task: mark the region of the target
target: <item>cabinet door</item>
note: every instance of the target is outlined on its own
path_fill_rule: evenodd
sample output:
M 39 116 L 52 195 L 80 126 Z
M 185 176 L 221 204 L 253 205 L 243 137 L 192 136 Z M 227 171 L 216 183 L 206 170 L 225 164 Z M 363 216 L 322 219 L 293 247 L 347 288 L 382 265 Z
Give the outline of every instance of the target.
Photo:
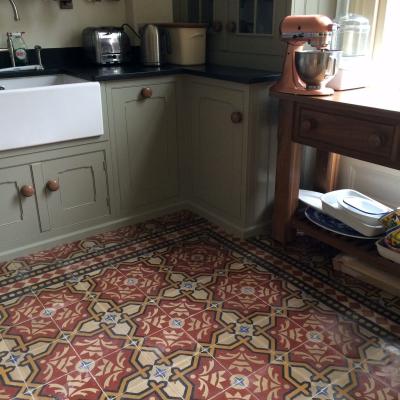
M 176 111 L 175 84 L 170 83 L 145 86 L 134 86 L 112 89 L 112 98 L 116 147 L 118 176 L 120 192 L 120 205 L 122 213 L 129 213 L 138 208 L 151 207 L 158 203 L 166 201 L 178 196 L 178 177 Z M 142 89 L 147 89 L 144 97 Z
M 210 207 L 227 216 L 240 219 L 242 215 L 241 199 L 243 183 L 244 123 L 240 119 L 233 122 L 232 117 L 243 115 L 244 101 L 244 93 L 238 90 L 232 90 L 220 87 L 197 84 L 193 84 L 191 88 L 192 98 L 192 129 L 193 135 L 194 185 L 193 189 L 194 195 L 205 207 Z
M 0 169 L 0 250 L 6 250 L 17 245 L 25 238 L 39 233 L 39 225 L 36 210 L 36 204 L 31 173 L 29 166 L 16 166 L 18 167 L 4 168 Z M 24 191 L 27 188 L 32 190 Z
M 227 50 L 231 52 L 235 52 L 257 54 L 277 55 L 281 54 L 284 48 L 280 39 L 279 30 L 279 25 L 284 16 L 290 13 L 290 1 L 286 0 L 228 0 L 228 20 L 226 25 L 227 33 Z
M 88 153 L 47 161 L 34 165 L 34 174 L 35 182 L 38 192 L 40 187 L 41 194 L 39 204 L 39 208 L 42 231 L 67 226 L 110 214 L 105 160 L 103 151 Z

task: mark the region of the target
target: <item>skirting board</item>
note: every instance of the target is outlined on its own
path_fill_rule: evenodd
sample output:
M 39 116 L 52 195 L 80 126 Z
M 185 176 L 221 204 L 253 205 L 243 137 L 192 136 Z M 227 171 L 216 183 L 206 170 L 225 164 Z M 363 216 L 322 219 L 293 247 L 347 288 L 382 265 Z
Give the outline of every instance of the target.
M 108 222 L 81 229 L 65 234 L 57 236 L 44 240 L 35 242 L 0 253 L 0 261 L 5 261 L 13 259 L 17 257 L 24 256 L 34 252 L 49 249 L 58 245 L 65 244 L 94 235 L 126 226 L 162 216 L 184 209 L 185 207 L 184 203 L 179 202 L 168 206 L 155 209 L 136 215 L 112 220 Z
M 205 208 L 195 203 L 191 202 L 185 203 L 185 208 L 205 218 L 211 222 L 221 227 L 229 233 L 244 239 L 258 235 L 269 231 L 272 223 L 272 219 L 269 219 L 264 222 L 260 224 L 247 227 L 241 227 L 233 223 Z
M 113 220 L 86 228 L 76 230 L 69 233 L 56 236 L 45 240 L 41 240 L 0 253 L 0 261 L 6 261 L 38 251 L 46 250 L 59 245 L 65 244 L 97 234 L 162 216 L 181 210 L 187 209 L 203 217 L 226 230 L 227 232 L 244 239 L 250 237 L 266 232 L 270 228 L 271 220 L 268 220 L 264 223 L 244 228 L 240 227 L 208 210 L 192 202 L 178 202 L 171 205 L 154 209 L 134 216 L 130 216 Z

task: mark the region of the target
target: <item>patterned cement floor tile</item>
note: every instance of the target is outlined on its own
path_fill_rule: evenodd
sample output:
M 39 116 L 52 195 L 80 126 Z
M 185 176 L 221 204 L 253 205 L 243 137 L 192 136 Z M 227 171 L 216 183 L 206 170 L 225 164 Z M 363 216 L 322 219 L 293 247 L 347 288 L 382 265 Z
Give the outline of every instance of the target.
M 400 391 L 380 381 L 373 376 L 363 371 L 355 369 L 342 377 L 337 382 L 326 389 L 325 397 L 319 397 L 320 399 L 345 400 L 400 400 Z
M 73 348 L 66 342 L 53 342 L 52 344 L 36 354 L 25 356 L 18 364 L 18 369 L 28 387 L 37 387 L 48 383 L 76 370 L 80 364 L 81 360 Z
M 301 240 L 302 249 L 292 245 L 284 249 L 265 237 L 248 241 L 237 239 L 188 212 L 182 212 L 156 220 L 106 233 L 0 265 L 0 398 L 106 400 L 138 399 L 231 400 L 316 400 L 397 400 L 400 389 L 400 300 L 371 287 L 364 289 L 354 278 L 336 277 L 330 271 L 330 259 L 308 240 Z
M 257 313 L 266 314 L 270 314 L 274 313 L 274 308 L 260 299 L 259 297 L 255 296 L 253 290 L 249 287 L 245 286 L 241 289 L 240 293 L 233 297 L 231 297 L 223 302 L 223 309 L 228 309 L 234 310 L 242 316 L 245 317 L 252 314 Z
M 237 390 L 235 387 L 231 387 L 226 390 L 220 393 L 213 397 L 212 396 L 212 400 L 260 400 L 256 396 L 248 391 L 241 390 Z
M 63 376 L 45 385 L 38 387 L 33 390 L 32 396 L 34 400 L 52 399 L 63 400 L 79 400 L 90 399 L 97 400 L 105 397 L 103 392 L 95 380 L 89 372 L 92 367 L 90 364 L 81 363 L 81 365 L 77 368 L 78 370 Z
M 40 316 L 43 310 L 43 306 L 41 303 L 33 293 L 31 293 L 24 296 L 15 299 L 0 303 L 0 335 L 3 330 L 11 326 L 20 324 L 24 322 L 34 318 Z
M 166 281 L 166 272 L 161 268 L 156 267 L 149 263 L 140 260 L 133 262 L 126 262 L 122 263 L 117 266 L 118 270 L 126 279 L 121 283 L 123 287 L 126 286 L 134 286 L 140 290 L 145 296 L 156 296 L 160 291 L 160 290 L 169 285 Z

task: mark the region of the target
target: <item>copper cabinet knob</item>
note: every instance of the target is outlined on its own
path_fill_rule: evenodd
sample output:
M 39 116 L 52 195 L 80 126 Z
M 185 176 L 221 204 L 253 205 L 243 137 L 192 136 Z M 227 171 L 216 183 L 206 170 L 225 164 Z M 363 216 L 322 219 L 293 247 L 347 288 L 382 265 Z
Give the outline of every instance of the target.
M 383 142 L 382 136 L 376 133 L 372 133 L 374 134 L 370 134 L 368 138 L 368 143 L 369 147 L 374 148 L 378 148 L 382 146 Z
M 226 29 L 228 32 L 235 33 L 237 29 L 237 27 L 236 22 L 232 21 L 226 24 Z
M 217 33 L 221 32 L 223 27 L 223 25 L 221 21 L 216 21 L 214 22 L 213 22 L 212 26 L 212 30 Z
M 301 122 L 301 130 L 307 132 L 312 130 L 316 125 L 315 121 L 311 119 L 306 119 Z
M 231 121 L 235 124 L 241 123 L 243 119 L 243 114 L 240 112 L 233 112 L 231 115 Z
M 141 94 L 143 98 L 151 98 L 153 94 L 152 89 L 148 87 L 141 89 Z
M 30 197 L 34 195 L 35 191 L 34 187 L 31 185 L 23 185 L 20 190 L 20 193 L 25 197 Z
M 46 185 L 46 187 L 48 190 L 53 192 L 58 191 L 60 186 L 58 180 L 49 180 Z

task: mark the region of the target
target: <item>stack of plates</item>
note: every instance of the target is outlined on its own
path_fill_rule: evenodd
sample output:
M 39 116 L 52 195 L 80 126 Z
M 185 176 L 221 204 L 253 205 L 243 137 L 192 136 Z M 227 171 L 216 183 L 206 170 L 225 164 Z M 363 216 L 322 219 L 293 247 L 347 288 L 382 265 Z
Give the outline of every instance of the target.
M 392 211 L 390 208 L 354 190 L 348 189 L 343 189 L 324 194 L 317 192 L 304 190 L 300 190 L 299 199 L 308 205 L 305 215 L 311 221 L 321 227 L 342 235 L 363 239 L 376 239 L 385 232 L 385 227 L 380 223 L 379 219 L 384 215 Z

